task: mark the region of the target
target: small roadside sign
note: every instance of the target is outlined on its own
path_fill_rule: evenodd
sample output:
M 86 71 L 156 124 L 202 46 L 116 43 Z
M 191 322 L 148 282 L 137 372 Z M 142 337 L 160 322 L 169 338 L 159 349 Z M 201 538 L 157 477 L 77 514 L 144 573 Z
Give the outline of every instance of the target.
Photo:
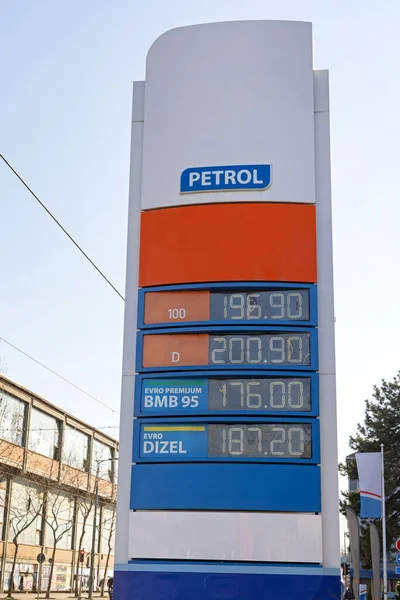
M 45 554 L 43 553 L 39 553 L 37 556 L 37 562 L 40 564 L 44 562 L 45 562 L 46 558 Z
M 397 538 L 396 544 L 396 548 L 398 551 L 399 553 L 400 551 L 400 537 L 398 540 Z
M 397 553 L 396 560 L 397 564 L 400 565 L 400 552 L 398 555 Z
M 395 571 L 396 575 L 400 575 L 400 567 L 395 567 Z

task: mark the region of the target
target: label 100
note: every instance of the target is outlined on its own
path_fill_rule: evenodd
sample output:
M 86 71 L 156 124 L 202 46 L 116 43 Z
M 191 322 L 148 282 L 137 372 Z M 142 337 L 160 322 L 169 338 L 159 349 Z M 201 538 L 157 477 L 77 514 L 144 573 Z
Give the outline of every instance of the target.
M 171 308 L 173 309 L 168 309 L 169 320 L 173 320 L 184 319 L 186 316 L 186 310 L 183 308 Z

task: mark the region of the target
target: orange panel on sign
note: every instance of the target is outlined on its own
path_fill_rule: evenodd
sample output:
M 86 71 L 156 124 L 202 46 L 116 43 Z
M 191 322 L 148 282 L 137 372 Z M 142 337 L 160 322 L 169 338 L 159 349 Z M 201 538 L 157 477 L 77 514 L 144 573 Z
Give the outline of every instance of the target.
M 181 322 L 192 321 L 208 321 L 210 318 L 210 291 L 193 291 L 195 292 L 179 291 L 153 292 L 146 292 L 144 302 L 144 324 L 167 323 L 176 324 Z
M 177 334 L 163 335 L 143 335 L 143 345 L 142 366 L 146 368 L 167 366 L 208 365 L 208 360 L 209 336 L 206 334 L 185 334 L 181 335 Z
M 280 203 L 224 203 L 216 204 L 175 207 L 142 212 L 141 219 L 141 236 L 139 282 L 140 287 L 170 284 L 205 282 L 248 281 L 317 282 L 315 205 Z

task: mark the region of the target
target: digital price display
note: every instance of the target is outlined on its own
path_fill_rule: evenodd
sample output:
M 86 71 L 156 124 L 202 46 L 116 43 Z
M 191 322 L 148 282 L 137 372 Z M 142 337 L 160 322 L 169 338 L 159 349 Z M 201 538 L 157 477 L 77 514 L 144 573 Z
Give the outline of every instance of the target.
M 282 412 L 297 413 L 310 412 L 312 406 L 311 377 L 218 377 L 189 379 L 185 378 L 162 378 L 158 379 L 148 378 L 143 379 L 137 393 L 140 398 L 140 411 L 143 415 L 151 416 L 167 414 L 207 413 L 211 411 L 227 412 L 232 411 L 250 413 L 258 412 L 269 413 L 278 413 Z
M 180 424 L 155 424 L 147 425 L 142 423 L 140 427 L 139 458 L 143 460 L 159 460 L 168 462 L 174 460 L 237 459 L 257 459 L 262 460 L 281 459 L 291 459 L 300 460 L 312 458 L 312 423 L 296 422 L 242 423 Z
M 310 378 L 302 378 L 275 379 L 260 378 L 258 379 L 209 379 L 209 410 L 243 410 L 250 411 L 264 409 L 271 411 L 311 411 L 311 399 Z
M 141 302 L 143 302 L 143 325 L 160 324 L 176 325 L 180 323 L 208 321 L 233 324 L 242 322 L 270 324 L 281 322 L 290 323 L 302 322 L 306 325 L 310 320 L 310 288 L 285 288 L 273 287 L 269 289 L 265 289 L 235 290 L 198 290 L 154 291 L 144 292 Z
M 237 335 L 209 336 L 209 364 L 228 364 L 232 365 L 239 364 L 254 364 L 261 365 L 286 364 L 290 365 L 299 364 L 310 365 L 310 359 L 309 334 L 305 333 L 292 333 L 248 335 Z
M 290 458 L 294 457 L 303 458 L 311 458 L 311 424 L 276 423 L 256 424 L 234 424 L 229 425 L 219 424 L 208 425 L 208 457 L 224 457 L 235 456 L 247 458 L 274 457 Z
M 270 291 L 223 293 L 210 293 L 210 320 L 230 320 L 234 321 L 247 320 L 269 320 L 273 321 L 286 320 L 309 320 L 309 290 L 276 290 Z
M 306 368 L 312 365 L 311 335 L 310 331 L 285 331 L 279 330 L 266 333 L 244 334 L 239 333 L 235 334 L 208 334 L 204 333 L 144 334 L 142 340 L 142 357 L 137 369 L 146 368 L 200 366 L 229 367 L 298 367 Z

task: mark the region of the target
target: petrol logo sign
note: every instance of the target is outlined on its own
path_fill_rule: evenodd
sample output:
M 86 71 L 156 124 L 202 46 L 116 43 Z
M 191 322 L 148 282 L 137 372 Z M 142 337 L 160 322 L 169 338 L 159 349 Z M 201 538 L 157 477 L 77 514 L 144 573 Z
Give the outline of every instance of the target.
M 210 192 L 263 190 L 267 188 L 271 185 L 271 165 L 266 164 L 262 165 L 245 165 L 202 167 L 197 167 L 185 169 L 181 174 L 180 185 L 180 194 Z

